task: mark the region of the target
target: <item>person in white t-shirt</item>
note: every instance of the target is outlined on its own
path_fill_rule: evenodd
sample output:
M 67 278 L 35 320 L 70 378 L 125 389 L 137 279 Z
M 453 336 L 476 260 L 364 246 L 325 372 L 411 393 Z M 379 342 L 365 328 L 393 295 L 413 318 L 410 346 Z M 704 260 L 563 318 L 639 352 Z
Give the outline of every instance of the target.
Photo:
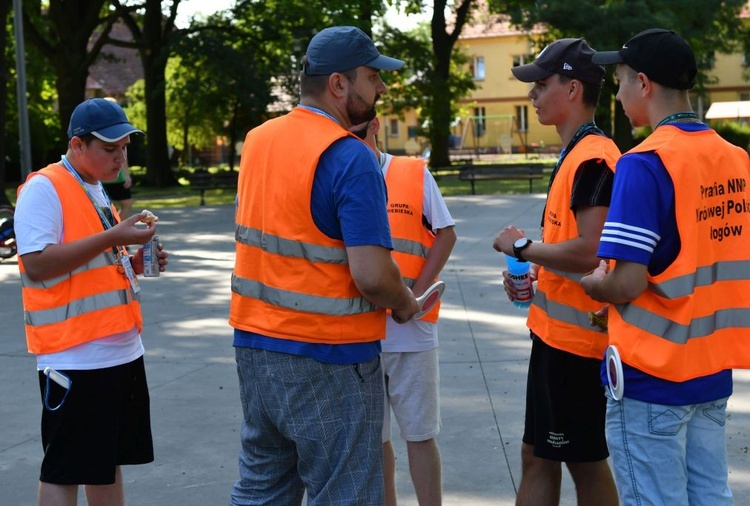
M 138 298 L 139 285 L 136 274 L 144 272 L 142 247 L 131 257 L 124 245 L 147 243 L 157 231 L 154 223 L 137 226 L 149 213 L 138 213 L 121 222 L 100 181 L 114 180 L 125 162 L 131 133 L 143 133 L 129 123 L 121 106 L 102 99 L 90 99 L 77 106 L 70 119 L 68 149 L 60 161 L 31 174 L 19 190 L 15 220 L 28 350 L 36 356 L 40 389 L 44 408 L 42 412 L 42 444 L 44 452 L 40 476 L 39 505 L 77 505 L 78 485 L 83 483 L 89 505 L 124 506 L 124 495 L 121 465 L 153 462 L 149 399 L 143 358 L 144 350 L 141 339 L 142 318 Z M 159 248 L 157 255 L 161 272 L 167 264 L 167 253 Z
M 440 429 L 437 310 L 432 316 L 399 324 L 388 317 L 385 339 L 382 343 L 381 359 L 385 384 L 385 402 L 383 436 L 385 505 L 396 505 L 395 470 L 395 456 L 390 433 L 391 409 L 394 414 L 407 448 L 410 472 L 420 506 L 442 504 L 441 458 L 436 438 Z M 407 285 L 411 287 L 415 296 L 420 296 L 431 286 L 448 260 L 456 240 L 455 225 L 433 176 L 426 167 L 423 159 L 407 157 L 396 157 L 378 150 L 376 137 L 381 125 L 376 118 L 365 124 L 356 126 L 350 130 L 364 140 L 376 152 L 388 191 L 388 211 L 394 243 L 393 255 Z

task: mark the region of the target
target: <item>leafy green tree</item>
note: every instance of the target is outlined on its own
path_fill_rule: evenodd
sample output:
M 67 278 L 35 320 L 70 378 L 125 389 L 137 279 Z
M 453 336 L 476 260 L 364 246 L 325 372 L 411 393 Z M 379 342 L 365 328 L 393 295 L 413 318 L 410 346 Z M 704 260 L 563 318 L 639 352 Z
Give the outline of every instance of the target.
M 628 39 L 642 30 L 657 27 L 675 30 L 691 44 L 699 64 L 699 74 L 695 91 L 699 95 L 704 94 L 705 86 L 709 84 L 706 72 L 715 51 L 730 51 L 736 49 L 746 30 L 739 15 L 747 0 L 581 0 L 574 2 L 563 0 L 489 0 L 490 9 L 495 12 L 510 14 L 512 22 L 528 29 L 538 23 L 545 23 L 550 29 L 544 42 L 561 37 L 585 37 L 592 47 L 602 50 L 611 50 L 619 47 Z M 615 109 L 615 117 L 610 124 L 606 117 L 617 89 L 611 77 L 613 69 L 609 69 L 599 113 L 606 115 L 604 121 L 598 119 L 601 126 L 613 125 L 613 137 L 622 150 L 633 146 L 632 129 L 619 103 Z
M 449 72 L 446 94 L 437 93 L 434 87 L 442 85 L 443 81 L 435 77 L 430 25 L 425 23 L 408 32 L 404 32 L 385 26 L 379 36 L 379 40 L 386 54 L 403 59 L 406 63 L 404 69 L 385 76 L 388 86 L 388 90 L 383 99 L 385 108 L 402 117 L 406 110 L 416 110 L 420 125 L 429 125 L 426 131 L 421 133 L 426 134 L 431 138 L 434 130 L 431 113 L 437 106 L 434 101 L 441 98 L 447 99 L 450 109 L 450 119 L 455 118 L 459 113 L 458 101 L 466 96 L 476 87 L 467 66 L 468 56 L 458 48 L 454 48 L 450 57 Z
M 34 44 L 25 44 L 26 56 L 25 60 L 28 115 L 31 141 L 31 152 L 32 168 L 38 168 L 57 159 L 65 145 L 65 139 L 57 111 L 57 97 L 55 72 L 50 63 Z M 20 180 L 20 151 L 18 125 L 16 57 L 16 42 L 14 36 L 13 16 L 9 16 L 0 12 L 0 17 L 4 22 L 4 29 L 0 36 L 5 37 L 0 45 L 0 98 L 0 138 L 2 142 L 0 149 L 0 193 L 7 182 L 11 181 L 15 182 Z M 11 4 L 13 0 L 0 0 L 0 11 L 4 3 Z
M 146 104 L 146 128 L 148 134 L 146 148 L 147 167 L 146 172 L 146 180 L 154 186 L 161 187 L 177 184 L 171 169 L 168 152 L 166 113 L 166 68 L 172 46 L 175 40 L 185 33 L 174 25 L 181 0 L 168 1 L 168 9 L 163 9 L 161 0 L 144 0 L 140 3 L 126 4 L 118 0 L 110 0 L 115 12 L 129 28 L 133 37 L 133 42 L 108 40 L 111 43 L 125 47 L 134 47 L 139 51 L 144 71 L 144 92 Z
M 171 98 L 191 107 L 185 111 L 191 111 L 197 116 L 204 115 L 204 132 L 213 131 L 213 144 L 217 134 L 226 138 L 229 149 L 229 165 L 233 167 L 237 142 L 242 139 L 249 129 L 267 119 L 269 107 L 274 101 L 275 76 L 286 71 L 292 46 L 282 44 L 256 23 L 244 17 L 230 19 L 219 15 L 206 21 L 208 29 L 202 30 L 182 39 L 174 51 L 181 57 L 181 65 L 175 69 L 174 81 L 185 83 L 182 87 L 176 86 Z M 203 69 L 200 73 L 193 72 L 195 68 Z
M 61 139 L 67 139 L 66 132 L 70 117 L 75 107 L 84 100 L 89 67 L 99 54 L 117 17 L 105 7 L 106 0 L 47 0 L 43 1 L 26 0 L 23 5 L 24 27 L 26 38 L 35 45 L 54 69 L 56 78 L 55 83 L 60 119 L 59 126 Z
M 298 74 L 300 67 L 300 62 L 311 38 L 321 29 L 336 25 L 350 25 L 359 27 L 366 33 L 372 36 L 373 20 L 379 18 L 385 11 L 386 5 L 383 0 L 360 0 L 356 2 L 345 0 L 330 0 L 326 2 L 311 2 L 304 0 L 238 0 L 233 10 L 234 17 L 243 32 L 253 34 L 253 41 L 266 40 L 264 53 L 272 66 L 277 65 L 276 83 L 285 94 L 291 97 L 299 97 Z
M 429 137 L 431 144 L 430 163 L 432 167 L 450 166 L 449 147 L 449 140 L 452 122 L 455 116 L 456 100 L 471 89 L 458 67 L 455 52 L 456 43 L 465 25 L 470 21 L 472 12 L 480 5 L 479 0 L 456 0 L 452 2 L 445 0 L 433 0 L 429 37 L 431 48 L 431 60 L 424 77 L 422 88 L 426 98 L 424 112 L 419 113 L 430 120 Z M 422 0 L 389 0 L 389 4 L 406 13 L 418 13 L 424 11 L 426 2 Z M 446 17 L 446 11 L 450 7 L 450 15 Z
M 189 165 L 188 155 L 190 146 L 200 149 L 208 148 L 215 144 L 218 124 L 217 118 L 221 118 L 216 98 L 215 88 L 211 80 L 211 70 L 199 65 L 194 66 L 190 60 L 184 60 L 178 56 L 173 56 L 169 61 L 166 69 L 167 95 L 167 105 L 169 112 L 167 123 L 168 143 L 176 149 L 182 152 L 182 165 Z M 202 72 L 195 72 L 195 68 L 200 68 Z

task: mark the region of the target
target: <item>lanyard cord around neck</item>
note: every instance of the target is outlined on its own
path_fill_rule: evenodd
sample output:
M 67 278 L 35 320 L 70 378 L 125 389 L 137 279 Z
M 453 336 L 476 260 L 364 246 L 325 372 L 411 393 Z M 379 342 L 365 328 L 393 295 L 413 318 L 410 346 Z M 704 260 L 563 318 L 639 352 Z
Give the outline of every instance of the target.
M 339 124 L 339 122 L 335 117 L 323 110 L 316 107 L 304 105 L 299 103 L 297 107 L 299 107 L 326 117 Z
M 114 225 L 104 214 L 101 209 L 96 200 L 89 190 L 82 178 L 73 167 L 68 160 L 65 155 L 62 155 L 61 161 L 65 167 L 76 179 L 94 207 L 106 231 Z M 111 212 L 112 205 L 110 200 L 103 188 L 99 180 L 99 185 L 105 200 L 105 203 Z M 112 222 L 115 221 L 114 213 L 112 213 Z M 117 248 L 113 248 L 113 252 L 116 252 Z
M 691 111 L 685 111 L 672 114 L 666 117 L 659 122 L 654 129 L 654 130 L 658 128 L 663 125 L 676 123 L 681 122 L 684 120 L 689 120 L 685 122 L 695 123 L 696 122 L 700 122 L 699 118 L 697 114 Z
M 594 121 L 590 121 L 578 127 L 578 129 L 567 145 L 562 149 L 557 162 L 551 174 L 548 186 L 547 195 L 549 198 L 549 192 L 556 176 L 567 155 L 576 145 L 581 139 L 587 135 L 592 134 L 604 136 L 604 132 L 598 127 L 596 125 Z M 546 214 L 546 202 L 541 219 L 541 227 L 544 228 L 544 218 Z

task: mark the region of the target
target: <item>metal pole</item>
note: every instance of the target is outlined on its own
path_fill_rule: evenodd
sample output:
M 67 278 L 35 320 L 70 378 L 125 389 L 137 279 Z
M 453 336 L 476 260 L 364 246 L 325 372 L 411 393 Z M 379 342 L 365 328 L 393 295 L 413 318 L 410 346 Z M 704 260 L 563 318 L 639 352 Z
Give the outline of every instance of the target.
M 21 168 L 22 181 L 24 181 L 31 171 L 31 160 L 30 137 L 26 91 L 25 52 L 21 0 L 13 0 L 16 65 L 17 81 L 17 97 L 19 132 L 20 162 Z

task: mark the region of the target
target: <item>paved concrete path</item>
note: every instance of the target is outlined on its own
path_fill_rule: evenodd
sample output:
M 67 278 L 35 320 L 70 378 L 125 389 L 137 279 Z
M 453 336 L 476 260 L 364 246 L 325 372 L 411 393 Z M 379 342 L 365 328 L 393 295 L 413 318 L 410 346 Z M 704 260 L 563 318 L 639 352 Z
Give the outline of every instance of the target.
M 230 273 L 233 265 L 233 208 L 227 206 L 160 210 L 159 235 L 172 256 L 169 271 L 159 278 L 141 280 L 145 325 L 143 333 L 151 395 L 156 458 L 154 464 L 124 468 L 128 504 L 138 506 L 211 506 L 228 504 L 230 488 L 236 478 L 241 416 L 230 328 L 227 323 Z M 526 368 L 530 345 L 523 312 L 507 301 L 500 282 L 504 259 L 491 248 L 492 239 L 501 228 L 512 223 L 527 230 L 529 237 L 538 238 L 538 222 L 544 202 L 542 195 L 453 197 L 446 200 L 457 223 L 458 242 L 442 276 L 447 284 L 441 316 L 440 353 L 443 429 L 439 437 L 443 460 L 444 505 L 513 505 L 520 476 L 520 439 L 522 435 Z M 16 258 L 0 263 L 0 505 L 29 506 L 36 504 L 36 489 L 42 452 L 39 434 L 40 403 L 33 357 L 26 353 Z M 750 374 L 735 372 L 735 394 L 728 405 L 731 416 L 727 426 L 731 484 L 738 504 L 750 504 L 750 435 Z M 405 447 L 396 436 L 399 498 L 402 506 L 417 506 L 406 465 Z M 575 504 L 575 492 L 565 472 L 562 505 Z

